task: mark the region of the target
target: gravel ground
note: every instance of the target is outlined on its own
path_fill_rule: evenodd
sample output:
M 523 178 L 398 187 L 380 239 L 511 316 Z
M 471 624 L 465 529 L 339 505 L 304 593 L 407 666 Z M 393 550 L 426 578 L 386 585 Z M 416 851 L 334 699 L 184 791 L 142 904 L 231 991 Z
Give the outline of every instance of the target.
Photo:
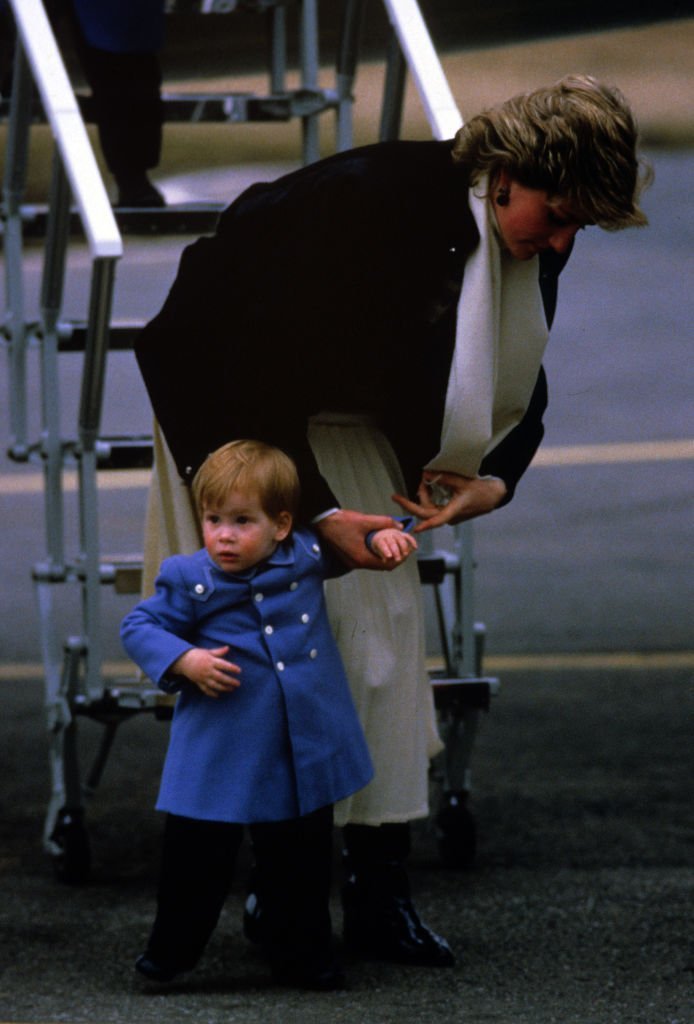
M 102 1022 L 106 1024 L 195 1021 L 234 1024 L 341 1021 L 347 1024 L 437 1024 L 450 1021 L 488 1024 L 693 1024 L 691 914 L 693 889 L 691 809 L 692 748 L 688 723 L 694 703 L 691 671 L 637 671 L 505 674 L 503 691 L 482 729 L 475 759 L 480 846 L 476 867 L 462 873 L 441 868 L 433 836 L 424 824 L 417 829 L 410 873 L 421 915 L 450 940 L 459 958 L 455 968 L 439 971 L 347 961 L 349 989 L 335 994 L 302 993 L 271 986 L 264 965 L 240 933 L 246 854 L 219 927 L 198 970 L 162 994 L 145 991 L 131 969 L 151 922 L 160 821 L 151 809 L 167 728 L 141 717 L 125 725 L 89 818 L 94 861 L 92 882 L 76 888 L 57 883 L 40 848 L 40 826 L 48 790 L 39 682 L 7 687 L 0 729 L 0 769 L 5 782 L 0 800 L 2 855 L 0 862 L 0 1020 L 18 1022 Z M 87 747 L 97 726 L 87 722 L 83 731 Z M 336 884 L 334 922 L 339 932 L 340 914 Z

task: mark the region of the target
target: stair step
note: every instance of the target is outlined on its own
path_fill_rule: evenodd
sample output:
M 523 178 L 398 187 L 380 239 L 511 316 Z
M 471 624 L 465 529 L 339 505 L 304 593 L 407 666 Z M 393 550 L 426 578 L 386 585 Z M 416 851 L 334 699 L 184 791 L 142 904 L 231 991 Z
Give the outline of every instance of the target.
M 151 435 L 140 435 L 101 437 L 97 443 L 97 464 L 99 470 L 117 470 L 150 469 L 153 464 L 153 443 Z
M 211 233 L 215 230 L 218 218 L 227 205 L 222 202 L 204 202 L 177 203 L 158 208 L 115 207 L 114 212 L 117 223 L 122 233 L 147 235 L 198 234 Z M 48 207 L 42 204 L 25 204 L 21 207 L 24 235 L 28 238 L 43 238 L 46 234 L 48 218 Z M 83 235 L 79 213 L 73 209 L 70 218 L 70 233 L 76 236 Z
M 153 443 L 151 435 L 105 436 L 96 441 L 97 470 L 116 470 L 151 469 L 153 462 Z M 41 441 L 26 445 L 9 447 L 7 456 L 16 463 L 30 463 L 41 464 L 43 460 L 43 447 Z M 78 444 L 75 440 L 63 440 L 62 446 L 63 467 L 74 469 L 79 459 L 77 452 Z
M 106 585 L 113 585 L 116 594 L 140 594 L 142 585 L 143 563 L 142 555 L 105 555 L 100 564 L 100 578 L 102 583 Z
M 46 119 L 42 104 L 38 98 L 34 98 L 31 102 L 29 110 L 30 123 L 37 124 L 46 123 Z M 10 118 L 11 97 L 8 96 L 4 97 L 0 97 L 0 124 L 5 122 Z
M 250 92 L 228 92 L 178 93 L 163 91 L 161 95 L 164 123 L 253 123 L 286 122 L 294 118 L 303 118 L 336 109 L 339 101 L 336 90 L 313 88 L 298 88 L 265 94 Z M 84 121 L 92 124 L 96 123 L 95 103 L 92 95 L 88 93 L 76 93 L 77 102 Z M 36 98 L 31 104 L 30 117 L 32 123 L 39 124 L 47 122 L 41 102 Z M 10 99 L 0 98 L 0 122 L 8 121 L 10 113 Z
M 72 712 L 104 722 L 111 720 L 118 721 L 136 713 L 151 712 L 157 720 L 168 720 L 172 717 L 177 695 L 166 694 L 159 689 L 148 679 L 133 678 L 119 680 L 114 684 L 108 682 L 98 699 L 91 699 L 81 696 L 72 703 Z
M 184 93 L 162 92 L 164 123 L 250 123 L 285 122 L 290 120 L 322 113 L 337 106 L 337 95 L 333 90 L 300 88 L 262 95 L 248 92 L 202 93 Z M 92 95 L 79 94 L 77 98 L 82 115 L 87 123 L 96 121 Z
M 430 677 L 436 709 L 473 709 L 489 711 L 491 696 L 497 693 L 499 689 L 499 679 L 492 677 L 450 677 L 432 672 Z
M 432 551 L 434 552 L 417 555 L 417 564 L 421 583 L 428 585 L 439 585 L 443 582 L 446 575 L 455 573 L 460 570 L 460 560 L 454 553 L 446 551 Z
M 193 13 L 203 15 L 225 15 L 232 14 L 238 9 L 239 13 L 263 14 L 274 8 L 283 6 L 287 4 L 287 0 L 168 0 L 167 7 L 167 15 L 175 17 L 179 13 L 185 15 Z
M 58 348 L 60 352 L 83 352 L 86 346 L 87 330 L 87 322 L 83 320 L 66 320 L 59 325 L 59 335 Z M 128 351 L 133 349 L 135 341 L 143 326 L 142 322 L 128 321 L 115 321 L 110 324 L 108 346 L 109 351 Z
M 118 226 L 123 234 L 154 234 L 158 235 L 193 234 L 197 235 L 213 233 L 216 228 L 219 216 L 228 204 L 224 202 L 201 201 L 166 205 L 166 207 L 154 208 L 114 207 L 114 212 Z

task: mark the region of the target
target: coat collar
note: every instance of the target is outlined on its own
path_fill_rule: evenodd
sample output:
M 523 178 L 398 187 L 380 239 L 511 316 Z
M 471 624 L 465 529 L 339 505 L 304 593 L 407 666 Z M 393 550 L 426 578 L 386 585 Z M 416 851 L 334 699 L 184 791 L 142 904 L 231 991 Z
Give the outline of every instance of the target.
M 287 567 L 292 565 L 296 562 L 294 532 L 288 539 L 280 543 L 270 556 L 248 569 L 240 572 L 230 573 L 218 568 L 205 549 L 201 550 L 207 567 L 213 575 L 217 575 L 225 579 L 231 579 L 247 581 L 252 579 L 271 567 Z

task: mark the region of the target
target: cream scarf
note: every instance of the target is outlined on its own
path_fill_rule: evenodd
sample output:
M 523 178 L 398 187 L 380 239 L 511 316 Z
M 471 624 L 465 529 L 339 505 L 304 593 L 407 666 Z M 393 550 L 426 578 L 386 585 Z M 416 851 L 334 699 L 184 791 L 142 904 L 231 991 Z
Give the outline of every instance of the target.
M 526 261 L 516 260 L 500 248 L 494 216 L 486 196 L 488 183 L 484 180 L 469 191 L 469 204 L 480 233 L 479 244 L 466 262 L 458 309 L 455 347 L 449 376 L 440 451 L 426 468 L 453 472 L 469 477 L 476 477 L 482 460 L 522 418 L 530 402 L 548 337 L 548 333 L 539 285 L 538 256 Z

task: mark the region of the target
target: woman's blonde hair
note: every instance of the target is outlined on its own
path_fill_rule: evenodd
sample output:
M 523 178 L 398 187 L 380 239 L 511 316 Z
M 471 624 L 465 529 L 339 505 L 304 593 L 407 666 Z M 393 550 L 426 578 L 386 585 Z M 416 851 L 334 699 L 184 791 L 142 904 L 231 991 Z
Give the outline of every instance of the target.
M 472 118 L 455 136 L 453 159 L 468 168 L 471 184 L 476 184 L 485 173 L 492 184 L 502 170 L 521 185 L 546 192 L 550 198 L 567 204 L 577 220 L 611 230 L 647 224 L 647 218 L 637 205 L 638 197 L 653 175 L 636 154 L 638 131 L 628 104 L 620 91 L 586 75 L 569 75 L 552 86 L 521 94 Z
M 222 446 L 209 455 L 201 465 L 192 482 L 193 499 L 199 516 L 207 509 L 218 509 L 223 505 L 230 492 L 236 490 L 257 497 L 265 514 L 273 520 L 277 519 L 280 513 L 288 511 L 294 519 L 298 511 L 300 491 L 298 474 L 293 460 L 279 449 L 260 441 L 252 440 L 236 440 Z

